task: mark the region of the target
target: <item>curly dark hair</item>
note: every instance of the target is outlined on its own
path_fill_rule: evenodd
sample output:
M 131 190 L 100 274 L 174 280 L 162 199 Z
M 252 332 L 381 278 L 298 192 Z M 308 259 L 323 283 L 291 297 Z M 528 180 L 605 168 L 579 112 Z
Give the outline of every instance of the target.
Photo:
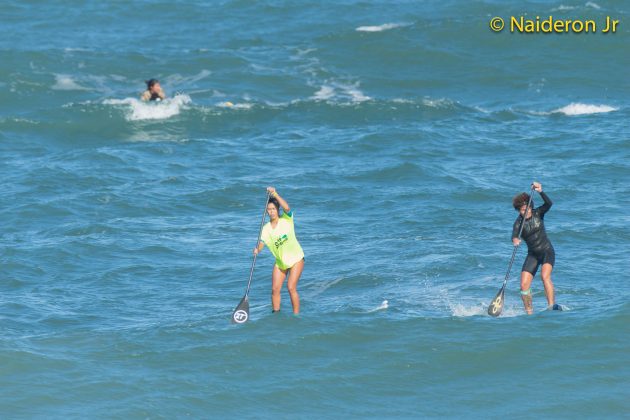
M 512 201 L 513 207 L 517 210 L 519 210 L 523 205 L 527 205 L 529 203 L 530 195 L 524 192 L 522 192 L 514 197 Z

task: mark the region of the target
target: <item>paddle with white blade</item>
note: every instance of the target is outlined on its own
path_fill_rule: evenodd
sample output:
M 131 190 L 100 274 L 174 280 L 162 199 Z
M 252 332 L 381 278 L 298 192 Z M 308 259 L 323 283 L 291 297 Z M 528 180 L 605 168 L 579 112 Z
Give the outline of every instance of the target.
M 489 306 L 487 311 L 490 316 L 497 317 L 501 314 L 503 308 L 504 300 L 504 295 L 507 282 L 510 276 L 511 269 L 518 249 L 519 245 L 515 245 L 513 251 L 509 264 L 507 272 L 501 288 Z M 532 186 L 530 193 L 529 201 L 528 201 L 524 216 L 522 218 L 521 224 L 519 229 L 518 238 L 520 240 L 525 221 L 532 202 L 534 187 Z
M 231 322 L 239 324 L 245 323 L 249 318 L 249 303 L 248 296 L 250 289 L 252 279 L 255 265 L 256 261 L 257 254 L 254 254 L 254 256 L 250 271 L 249 279 L 247 285 L 246 292 L 244 296 L 239 303 L 233 312 Z M 263 212 L 259 231 L 257 239 L 256 246 L 258 246 L 262 230 L 264 223 L 267 204 L 269 202 L 270 192 L 268 192 L 266 198 L 265 204 L 265 208 Z

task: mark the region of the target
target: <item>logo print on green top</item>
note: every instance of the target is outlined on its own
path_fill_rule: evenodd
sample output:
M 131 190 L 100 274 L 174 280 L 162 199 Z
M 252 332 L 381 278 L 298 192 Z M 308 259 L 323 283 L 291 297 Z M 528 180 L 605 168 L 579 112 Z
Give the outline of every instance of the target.
M 286 234 L 284 234 L 277 239 L 274 244 L 276 248 L 278 248 L 288 241 L 288 238 Z

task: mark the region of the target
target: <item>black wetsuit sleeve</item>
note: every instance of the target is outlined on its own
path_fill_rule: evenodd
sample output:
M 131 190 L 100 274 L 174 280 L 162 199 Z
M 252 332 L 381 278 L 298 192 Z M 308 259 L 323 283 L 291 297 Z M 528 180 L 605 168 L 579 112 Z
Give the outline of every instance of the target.
M 518 235 L 521 223 L 522 218 L 523 217 L 519 216 L 514 223 L 513 228 L 513 230 L 511 238 L 513 239 L 518 238 Z
M 541 216 L 545 214 L 552 206 L 552 202 L 549 198 L 545 192 L 541 192 L 540 195 L 544 202 L 545 203 L 538 208 L 538 209 Z

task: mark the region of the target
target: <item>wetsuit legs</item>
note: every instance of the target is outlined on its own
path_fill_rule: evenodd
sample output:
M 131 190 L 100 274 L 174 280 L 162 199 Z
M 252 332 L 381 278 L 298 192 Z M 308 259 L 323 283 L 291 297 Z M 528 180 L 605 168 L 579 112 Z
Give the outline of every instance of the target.
M 552 264 L 546 263 L 542 265 L 541 275 L 547 300 L 548 306 L 553 306 L 555 302 L 554 287 L 551 278 L 551 273 L 553 268 Z
M 523 271 L 521 274 L 521 296 L 526 312 L 531 315 L 533 313 L 533 309 L 531 291 L 531 284 L 533 279 L 533 275 L 529 272 Z

